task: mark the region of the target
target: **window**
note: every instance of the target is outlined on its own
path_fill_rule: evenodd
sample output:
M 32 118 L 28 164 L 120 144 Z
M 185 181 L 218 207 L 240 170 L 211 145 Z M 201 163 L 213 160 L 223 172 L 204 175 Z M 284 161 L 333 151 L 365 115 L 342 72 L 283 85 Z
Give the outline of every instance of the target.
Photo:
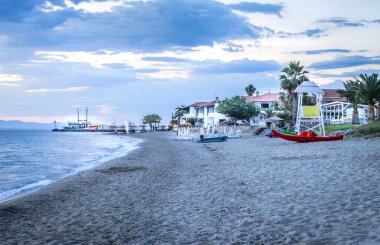
M 269 103 L 262 103 L 261 106 L 261 108 L 269 108 Z
M 210 106 L 212 107 L 207 107 L 207 113 L 214 113 L 214 106 Z

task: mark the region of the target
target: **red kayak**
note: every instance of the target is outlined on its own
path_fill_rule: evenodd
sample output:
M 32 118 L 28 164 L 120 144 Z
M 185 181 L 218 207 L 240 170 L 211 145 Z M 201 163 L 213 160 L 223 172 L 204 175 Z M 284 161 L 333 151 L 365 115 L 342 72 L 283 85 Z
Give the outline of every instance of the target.
M 325 141 L 342 140 L 344 137 L 344 135 L 338 134 L 340 135 L 326 136 L 318 136 L 312 131 L 304 131 L 299 135 L 297 135 L 283 134 L 275 130 L 272 130 L 273 134 L 274 135 L 286 140 L 300 142 L 310 142 Z

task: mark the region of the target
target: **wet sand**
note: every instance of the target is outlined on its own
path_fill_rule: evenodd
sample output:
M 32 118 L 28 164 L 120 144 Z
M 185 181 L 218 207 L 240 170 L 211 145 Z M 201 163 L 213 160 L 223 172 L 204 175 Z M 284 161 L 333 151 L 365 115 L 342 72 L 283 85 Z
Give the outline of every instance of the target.
M 113 160 L 95 169 L 87 171 L 53 184 L 42 190 L 0 205 L 0 244 L 26 243 L 37 244 L 81 244 L 85 243 L 108 244 L 229 244 L 233 243 L 270 244 L 380 244 L 380 139 L 349 139 L 341 141 L 299 144 L 282 140 L 248 136 L 244 138 L 220 143 L 200 144 L 171 140 L 172 133 L 149 133 L 136 136 L 145 139 L 141 147 L 124 157 Z

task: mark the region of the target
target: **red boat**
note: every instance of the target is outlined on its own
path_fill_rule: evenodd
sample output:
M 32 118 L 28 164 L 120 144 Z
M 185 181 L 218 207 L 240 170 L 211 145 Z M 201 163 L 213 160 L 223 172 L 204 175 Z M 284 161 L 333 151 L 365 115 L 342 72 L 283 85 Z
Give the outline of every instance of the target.
M 344 137 L 344 135 L 338 134 L 340 135 L 326 136 L 318 136 L 312 131 L 302 131 L 300 135 L 297 135 L 283 134 L 275 130 L 272 130 L 273 134 L 274 135 L 286 140 L 300 142 L 310 142 L 325 141 L 342 140 Z

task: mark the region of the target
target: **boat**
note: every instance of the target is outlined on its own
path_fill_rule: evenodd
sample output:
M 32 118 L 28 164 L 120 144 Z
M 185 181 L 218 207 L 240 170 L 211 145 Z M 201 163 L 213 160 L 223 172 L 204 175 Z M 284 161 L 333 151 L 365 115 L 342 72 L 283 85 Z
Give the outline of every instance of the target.
M 282 129 L 277 131 L 281 132 L 280 133 L 293 135 L 297 135 L 297 133 L 292 131 L 284 130 L 286 129 Z
M 116 126 L 113 128 L 106 128 L 102 125 L 96 124 L 92 124 L 92 123 L 88 121 L 88 109 L 86 105 L 86 115 L 84 120 L 81 120 L 80 117 L 79 112 L 79 108 L 77 108 L 77 121 L 75 122 L 69 122 L 66 124 L 68 125 L 61 128 L 58 128 L 55 121 L 54 122 L 54 127 L 53 132 L 115 132 Z
M 228 136 L 224 136 L 210 137 L 204 137 L 202 134 L 199 139 L 195 142 L 200 143 L 204 143 L 219 142 L 223 142 L 227 140 L 228 138 Z
M 318 136 L 312 131 L 302 131 L 300 135 L 296 135 L 286 134 L 281 133 L 276 130 L 272 130 L 273 135 L 274 135 L 283 139 L 291 141 L 300 142 L 309 142 L 328 141 L 341 140 L 345 137 L 342 134 L 330 136 Z
M 280 133 L 284 134 L 293 135 L 297 135 L 297 133 L 295 132 L 290 131 L 282 129 L 281 129 L 276 130 Z M 265 136 L 269 137 L 270 138 L 276 137 L 278 136 L 274 135 L 272 131 L 268 131 Z
M 110 128 L 105 128 L 101 125 L 88 123 L 86 122 L 68 122 L 68 126 L 63 126 L 65 127 L 59 128 L 56 127 L 51 131 L 56 132 L 114 132 L 114 130 Z

